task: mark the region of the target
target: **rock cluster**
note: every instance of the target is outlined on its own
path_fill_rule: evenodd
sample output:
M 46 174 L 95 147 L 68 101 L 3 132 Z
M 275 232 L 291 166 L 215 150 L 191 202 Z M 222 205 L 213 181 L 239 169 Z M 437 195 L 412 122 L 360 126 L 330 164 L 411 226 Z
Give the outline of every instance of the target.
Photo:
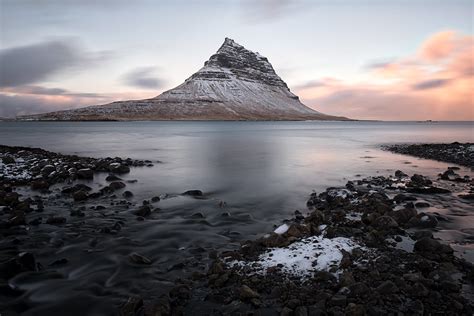
M 474 169 L 474 143 L 464 143 L 454 142 L 449 144 L 406 144 L 386 145 L 381 148 L 397 153 L 409 155 L 417 157 L 459 164 Z
M 421 209 L 427 206 L 422 203 L 415 207 L 418 198 L 409 191 L 414 188 L 436 188 L 436 183 L 421 175 L 409 176 L 398 170 L 395 177 L 376 177 L 348 182 L 344 188 L 330 188 L 319 194 L 313 193 L 307 202 L 309 213 L 305 216 L 299 211 L 295 211 L 295 216 L 273 232 L 257 239 L 244 242 L 238 250 L 222 252 L 210 266 L 206 274 L 195 274 L 192 281 L 179 281 L 177 288 L 185 289 L 182 295 L 169 294 L 166 298 L 166 306 L 170 313 L 188 313 L 198 306 L 201 313 L 209 314 L 302 315 L 383 315 L 393 314 L 420 315 L 440 314 L 469 315 L 474 312 L 473 302 L 462 289 L 473 285 L 474 269 L 472 264 L 455 256 L 451 247 L 433 237 L 432 230 L 438 223 L 436 216 Z M 263 273 L 256 263 L 261 256 L 273 249 L 283 249 L 311 236 L 323 236 L 330 239 L 342 237 L 352 238 L 365 247 L 344 252 L 339 264 L 328 271 L 316 271 L 307 279 L 285 273 L 281 266 L 268 267 Z M 236 261 L 250 263 L 247 265 L 234 265 Z M 411 246 L 412 251 L 403 250 L 404 246 Z M 474 183 L 469 179 L 472 188 Z

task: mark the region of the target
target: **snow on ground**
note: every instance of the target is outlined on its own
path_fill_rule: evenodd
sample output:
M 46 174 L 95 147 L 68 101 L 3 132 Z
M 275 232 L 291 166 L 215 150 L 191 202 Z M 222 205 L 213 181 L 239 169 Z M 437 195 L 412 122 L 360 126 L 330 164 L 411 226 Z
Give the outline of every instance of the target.
M 255 270 L 255 273 L 262 274 L 266 274 L 268 268 L 279 266 L 284 274 L 294 275 L 295 276 L 306 277 L 310 276 L 317 271 L 327 271 L 334 272 L 333 268 L 337 269 L 343 257 L 342 250 L 351 253 L 354 248 L 360 248 L 362 247 L 353 240 L 348 238 L 340 237 L 330 239 L 322 236 L 312 236 L 293 243 L 286 247 L 278 248 L 271 248 L 265 253 L 261 254 L 256 261 L 233 261 L 228 264 L 234 267 L 250 267 Z
M 7 179 L 16 179 L 20 180 L 29 179 L 32 177 L 31 173 L 29 172 L 24 160 L 22 159 L 16 159 L 16 163 L 12 164 L 4 164 L 1 160 L 1 156 L 0 158 L 0 178 L 3 177 Z
M 275 233 L 280 235 L 286 233 L 288 231 L 289 227 L 287 224 L 284 224 L 280 226 L 274 230 L 274 234 Z

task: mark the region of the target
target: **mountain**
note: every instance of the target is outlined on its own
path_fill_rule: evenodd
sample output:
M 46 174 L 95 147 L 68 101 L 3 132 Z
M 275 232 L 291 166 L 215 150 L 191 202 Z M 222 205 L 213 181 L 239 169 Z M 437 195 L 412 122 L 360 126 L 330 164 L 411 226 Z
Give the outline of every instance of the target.
M 186 80 L 182 84 L 151 99 L 122 101 L 76 109 L 36 115 L 24 116 L 17 118 L 24 120 L 347 120 L 347 118 L 327 115 L 309 108 L 302 104 L 297 96 L 290 91 L 287 85 L 276 73 L 268 59 L 255 52 L 248 50 L 227 37 L 219 50 L 206 61 L 203 67 Z

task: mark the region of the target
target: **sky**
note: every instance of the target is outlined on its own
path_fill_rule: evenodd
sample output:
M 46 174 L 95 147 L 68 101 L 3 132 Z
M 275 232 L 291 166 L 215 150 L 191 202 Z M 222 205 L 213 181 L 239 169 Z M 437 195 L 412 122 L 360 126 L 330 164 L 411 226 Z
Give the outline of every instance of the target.
M 178 85 L 203 66 L 204 62 L 218 49 L 227 36 L 240 44 L 267 57 L 277 72 L 304 104 L 324 113 L 360 119 L 405 120 L 474 120 L 474 38 L 473 33 L 474 1 L 470 0 L 259 0 L 158 1 L 148 0 L 0 0 L 0 117 L 10 117 L 106 103 L 119 100 L 150 98 Z

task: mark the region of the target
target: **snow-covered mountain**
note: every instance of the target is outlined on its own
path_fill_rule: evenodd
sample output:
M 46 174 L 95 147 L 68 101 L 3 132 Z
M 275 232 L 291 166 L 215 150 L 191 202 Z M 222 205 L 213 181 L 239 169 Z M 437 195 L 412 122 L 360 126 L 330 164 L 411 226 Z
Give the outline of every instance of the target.
M 219 50 L 206 61 L 203 67 L 186 80 L 182 84 L 151 99 L 122 101 L 76 109 L 43 114 L 19 117 L 19 119 L 46 120 L 345 120 L 346 118 L 327 115 L 308 108 L 300 102 L 298 97 L 291 92 L 286 84 L 275 72 L 268 59 L 255 52 L 248 50 L 227 37 Z

